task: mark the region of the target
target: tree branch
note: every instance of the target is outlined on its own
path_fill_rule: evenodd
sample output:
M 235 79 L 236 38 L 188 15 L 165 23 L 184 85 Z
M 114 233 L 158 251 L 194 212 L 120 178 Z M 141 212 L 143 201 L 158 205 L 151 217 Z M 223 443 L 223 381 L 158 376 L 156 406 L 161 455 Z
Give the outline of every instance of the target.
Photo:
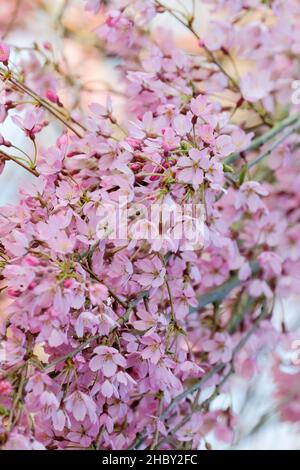
M 169 414 L 177 405 L 181 401 L 189 395 L 201 389 L 204 384 L 217 373 L 221 372 L 226 366 L 223 362 L 216 365 L 198 381 L 191 386 L 185 389 L 182 393 L 178 395 L 172 400 L 170 404 L 161 415 L 160 418 L 162 420 L 166 419 Z M 265 303 L 262 308 L 262 313 L 257 319 L 252 327 L 244 336 L 238 344 L 233 351 L 232 364 L 236 354 L 241 350 L 258 327 L 263 318 L 265 318 L 269 312 L 268 313 Z M 134 449 L 139 447 L 143 443 L 147 436 L 143 433 L 139 438 L 135 440 L 130 449 Z M 233 365 L 230 370 L 220 382 L 219 387 L 225 383 L 234 371 Z M 188 420 L 182 424 L 183 426 Z
M 34 169 L 29 167 L 23 163 L 13 156 L 10 155 L 1 150 L 0 153 L 0 159 L 2 158 L 5 160 L 10 161 L 8 160 L 12 161 L 33 175 L 33 176 L 38 177 L 39 175 L 39 173 Z
M 224 160 L 224 164 L 231 164 L 242 156 L 242 154 L 257 149 L 274 138 L 277 134 L 281 132 L 286 128 L 294 124 L 298 124 L 298 129 L 300 125 L 300 113 L 289 117 L 283 120 L 277 124 L 270 130 L 262 135 L 253 140 L 249 146 L 245 150 L 241 152 L 236 152 L 232 154 Z

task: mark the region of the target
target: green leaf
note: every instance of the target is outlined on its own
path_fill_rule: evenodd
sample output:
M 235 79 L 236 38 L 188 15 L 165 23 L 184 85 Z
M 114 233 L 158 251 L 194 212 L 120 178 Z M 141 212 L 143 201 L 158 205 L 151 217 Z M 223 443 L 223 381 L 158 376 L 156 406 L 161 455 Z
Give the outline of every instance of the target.
M 248 172 L 248 164 L 246 163 L 243 167 L 240 173 L 238 183 L 240 187 L 244 182 Z

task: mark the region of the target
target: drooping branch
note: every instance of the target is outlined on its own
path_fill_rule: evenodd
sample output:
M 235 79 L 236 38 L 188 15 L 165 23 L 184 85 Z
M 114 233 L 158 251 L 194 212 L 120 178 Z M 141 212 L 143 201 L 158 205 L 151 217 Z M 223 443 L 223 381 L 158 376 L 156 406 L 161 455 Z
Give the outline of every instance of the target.
M 222 363 L 218 363 L 207 373 L 198 381 L 189 387 L 188 387 L 181 393 L 175 397 L 161 415 L 160 418 L 161 420 L 165 420 L 169 415 L 172 410 L 183 400 L 196 391 L 201 390 L 204 385 L 215 375 L 221 372 L 226 368 L 226 364 Z M 269 313 L 265 303 L 262 308 L 262 312 L 255 322 L 251 328 L 242 338 L 233 351 L 230 369 L 226 374 L 224 378 L 220 381 L 219 387 L 225 383 L 230 377 L 234 371 L 233 362 L 236 355 L 245 345 L 257 329 L 262 321 Z M 143 443 L 147 436 L 143 433 L 141 433 L 129 449 L 138 449 L 141 444 Z M 188 420 L 184 419 L 178 429 L 185 424 Z M 214 398 L 213 394 L 211 400 Z
M 237 160 L 244 154 L 251 151 L 259 148 L 270 141 L 285 129 L 288 127 L 293 126 L 293 132 L 298 129 L 299 129 L 300 125 L 300 115 L 299 113 L 285 119 L 278 123 L 270 130 L 266 132 L 252 141 L 250 145 L 242 152 L 235 152 L 225 159 L 224 163 L 230 164 Z

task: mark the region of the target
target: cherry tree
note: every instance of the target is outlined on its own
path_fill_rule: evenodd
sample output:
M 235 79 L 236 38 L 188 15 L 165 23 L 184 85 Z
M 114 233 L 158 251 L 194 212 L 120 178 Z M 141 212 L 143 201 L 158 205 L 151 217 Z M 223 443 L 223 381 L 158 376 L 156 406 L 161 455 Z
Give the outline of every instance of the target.
M 259 372 L 258 354 L 265 346 L 274 351 L 273 369 L 282 420 L 299 421 L 299 368 L 294 375 L 282 370 L 276 347 L 280 344 L 289 349 L 297 334 L 289 330 L 283 318 L 280 330 L 274 328 L 272 320 L 275 303 L 299 291 L 300 245 L 300 154 L 298 134 L 300 119 L 294 84 L 299 74 L 300 6 L 298 0 L 204 0 L 210 12 L 208 27 L 203 32 L 195 19 L 199 0 L 186 1 L 173 9 L 166 0 L 84 0 L 72 8 L 85 8 L 91 22 L 90 33 L 95 48 L 116 59 L 114 73 L 122 85 L 122 92 L 108 87 L 107 101 L 86 103 L 87 86 L 50 42 L 22 48 L 9 42 L 9 32 L 15 27 L 11 21 L 0 43 L 0 122 L 8 122 L 24 135 L 26 150 L 7 138 L 4 130 L 0 137 L 0 174 L 11 161 L 29 176 L 19 190 L 19 202 L 0 207 L 0 260 L 1 290 L 10 301 L 0 322 L 1 355 L 0 378 L 0 444 L 3 449 L 197 449 L 201 446 L 211 447 L 210 437 L 230 444 L 234 438 L 236 417 L 232 408 L 210 407 L 219 394 L 230 389 L 234 373 L 247 380 Z M 172 208 L 201 207 L 201 218 L 178 211 L 181 217 L 160 219 L 156 230 L 148 216 L 154 206 Z M 170 17 L 186 30 L 191 47 L 182 47 L 167 28 Z M 64 27 L 59 34 L 81 40 L 80 34 Z M 59 134 L 54 139 L 42 138 L 53 124 Z M 126 215 L 125 221 L 113 220 L 120 206 Z M 126 237 L 117 236 L 123 222 L 126 226 Z M 165 19 L 165 27 L 156 27 L 156 18 Z M 122 105 L 114 105 L 114 96 L 120 94 Z

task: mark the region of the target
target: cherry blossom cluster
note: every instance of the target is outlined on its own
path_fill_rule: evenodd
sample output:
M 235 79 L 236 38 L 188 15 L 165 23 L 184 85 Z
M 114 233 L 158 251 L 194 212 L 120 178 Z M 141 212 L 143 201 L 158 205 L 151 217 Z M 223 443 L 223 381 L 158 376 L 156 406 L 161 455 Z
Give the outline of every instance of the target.
M 197 0 L 181 11 L 155 0 L 84 1 L 87 12 L 103 15 L 102 23 L 93 34 L 108 53 L 118 58 L 117 71 L 126 91 L 122 110 L 117 110 L 109 96 L 105 103 L 89 103 L 87 111 L 77 100 L 68 109 L 61 91 L 62 82 L 75 87 L 64 66 L 54 61 L 53 46 L 47 42 L 23 54 L 7 41 L 0 42 L 0 76 L 3 85 L 0 97 L 0 121 L 9 123 L 22 134 L 27 146 L 21 149 L 4 134 L 0 134 L 0 174 L 13 162 L 30 175 L 21 187 L 19 203 L 0 207 L 0 272 L 4 293 L 10 301 L 0 322 L 1 355 L 0 378 L 0 446 L 4 449 L 187 449 L 210 448 L 215 439 L 228 444 L 232 443 L 237 419 L 232 408 L 210 407 L 216 396 L 228 390 L 234 373 L 249 381 L 259 370 L 259 352 L 267 347 L 274 350 L 277 344 L 290 337 L 283 317 L 280 331 L 272 326 L 274 303 L 299 291 L 300 245 L 300 149 L 297 137 L 300 121 L 296 106 L 291 103 L 292 83 L 297 77 L 300 30 L 300 6 L 297 0 L 267 2 L 258 0 L 206 0 L 212 19 L 203 35 L 196 23 Z M 170 218 L 154 238 L 109 238 L 110 217 L 102 213 L 109 203 L 118 206 L 125 197 L 130 223 L 144 226 L 144 211 L 154 204 L 202 205 L 205 216 L 202 241 L 196 248 L 187 243 L 193 222 L 181 240 L 172 236 L 175 227 Z M 193 52 L 181 48 L 167 29 L 155 28 L 155 20 L 162 15 L 184 25 L 193 43 Z M 289 378 L 295 390 L 292 404 L 284 404 L 282 418 L 299 421 L 298 373 Z M 278 384 L 278 397 L 287 397 L 290 387 L 276 357 L 273 373 Z M 239 72 L 239 63 L 252 63 L 248 73 Z M 54 126 L 57 136 L 48 138 Z

